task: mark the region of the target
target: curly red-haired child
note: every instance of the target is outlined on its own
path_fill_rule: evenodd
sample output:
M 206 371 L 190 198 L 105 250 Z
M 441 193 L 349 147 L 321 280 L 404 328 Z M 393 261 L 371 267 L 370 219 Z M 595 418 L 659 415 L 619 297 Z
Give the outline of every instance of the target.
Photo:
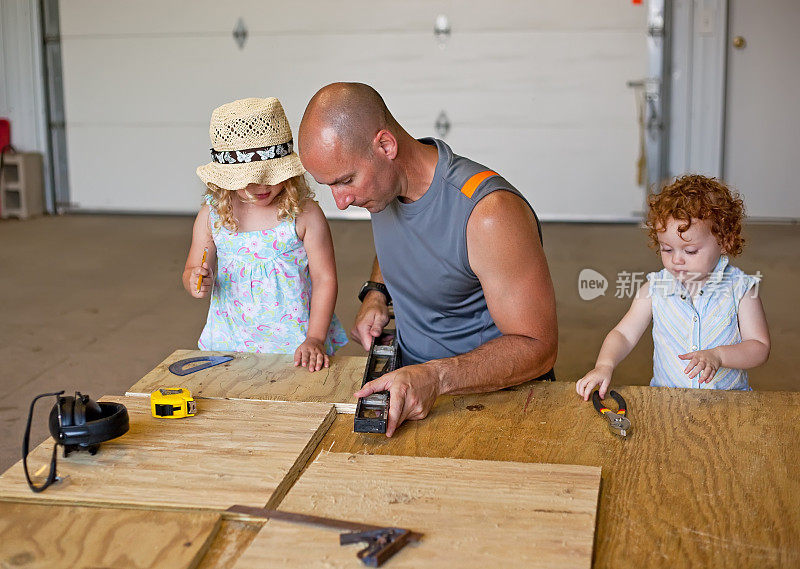
M 767 362 L 770 349 L 770 337 L 762 303 L 758 295 L 759 276 L 751 276 L 729 264 L 729 258 L 741 253 L 745 241 L 741 235 L 744 208 L 742 200 L 721 181 L 699 175 L 685 175 L 650 197 L 646 223 L 652 247 L 660 254 L 664 269 L 647 275 L 647 282 L 639 289 L 628 312 L 606 337 L 593 369 L 576 382 L 576 390 L 586 400 L 599 385 L 599 396 L 605 397 L 614 369 L 633 349 L 652 320 L 654 348 L 652 386 L 750 390 L 747 370 Z

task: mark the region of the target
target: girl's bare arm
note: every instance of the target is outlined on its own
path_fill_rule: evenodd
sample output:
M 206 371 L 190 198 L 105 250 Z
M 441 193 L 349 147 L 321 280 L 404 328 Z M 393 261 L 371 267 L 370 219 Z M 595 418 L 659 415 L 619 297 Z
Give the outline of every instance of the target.
M 213 279 L 208 277 L 213 277 L 210 267 L 214 266 L 216 258 L 216 250 L 209 224 L 209 205 L 204 205 L 198 214 L 194 223 L 192 241 L 182 276 L 183 287 L 195 298 L 203 298 L 210 294 Z M 200 275 L 204 276 L 200 291 L 197 290 L 197 282 Z M 201 266 L 204 250 L 208 249 L 206 260 Z
M 320 206 L 312 200 L 307 200 L 303 211 L 296 224 L 298 235 L 303 241 L 308 257 L 309 272 L 313 288 L 310 303 L 310 313 L 306 340 L 297 350 L 295 356 L 295 364 L 308 367 L 311 372 L 328 366 L 329 360 L 324 351 L 324 345 L 334 311 L 338 290 L 338 285 L 333 244 L 329 226 Z
M 595 386 L 599 386 L 600 396 L 604 398 L 610 382 L 613 371 L 616 367 L 634 348 L 649 325 L 652 318 L 652 304 L 649 292 L 649 283 L 645 283 L 639 290 L 628 311 L 618 324 L 606 336 L 595 364 L 595 368 L 576 382 L 576 391 L 587 401 Z
M 761 365 L 767 361 L 771 347 L 768 325 L 760 297 L 751 295 L 748 291 L 740 301 L 738 314 L 739 324 L 742 340 L 739 344 L 724 346 L 720 346 L 716 349 L 720 358 L 722 367 L 737 369 L 749 369 Z

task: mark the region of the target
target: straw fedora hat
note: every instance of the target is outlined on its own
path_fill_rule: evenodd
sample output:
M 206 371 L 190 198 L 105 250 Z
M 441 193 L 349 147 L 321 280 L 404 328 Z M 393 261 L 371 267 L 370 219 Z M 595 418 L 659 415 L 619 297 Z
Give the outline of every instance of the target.
M 291 129 L 281 104 L 276 98 L 247 98 L 222 105 L 212 112 L 209 132 L 212 145 L 211 151 L 212 162 L 197 168 L 196 173 L 206 185 L 213 184 L 225 190 L 236 190 L 244 188 L 250 183 L 274 185 L 305 172 L 298 156 L 294 151 Z

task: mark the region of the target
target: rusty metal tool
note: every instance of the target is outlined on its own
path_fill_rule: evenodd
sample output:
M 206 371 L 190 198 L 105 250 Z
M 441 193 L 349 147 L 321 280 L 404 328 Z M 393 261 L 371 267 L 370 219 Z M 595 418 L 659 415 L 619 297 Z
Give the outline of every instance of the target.
M 379 567 L 401 549 L 409 542 L 422 540 L 423 534 L 406 529 L 393 527 L 386 527 L 297 513 L 239 505 L 228 507 L 226 512 L 248 519 L 272 519 L 295 523 L 347 530 L 347 532 L 340 534 L 340 545 L 362 542 L 366 542 L 367 546 L 356 554 L 364 565 L 371 567 Z

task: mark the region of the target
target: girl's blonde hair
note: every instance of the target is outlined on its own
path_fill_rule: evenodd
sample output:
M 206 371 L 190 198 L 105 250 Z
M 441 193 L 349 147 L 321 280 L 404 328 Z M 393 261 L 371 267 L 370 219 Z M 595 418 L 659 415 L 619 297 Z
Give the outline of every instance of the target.
M 306 199 L 313 199 L 314 195 L 302 174 L 288 179 L 284 183 L 284 188 L 276 198 L 275 203 L 278 209 L 278 220 L 285 220 L 295 219 L 303 210 L 302 206 Z M 235 192 L 221 188 L 209 182 L 205 196 L 210 196 L 210 206 L 216 210 L 218 218 L 214 226 L 217 230 L 221 226 L 232 232 L 238 232 L 238 221 L 233 214 L 233 200 Z M 250 196 L 251 201 L 255 202 L 255 198 Z

